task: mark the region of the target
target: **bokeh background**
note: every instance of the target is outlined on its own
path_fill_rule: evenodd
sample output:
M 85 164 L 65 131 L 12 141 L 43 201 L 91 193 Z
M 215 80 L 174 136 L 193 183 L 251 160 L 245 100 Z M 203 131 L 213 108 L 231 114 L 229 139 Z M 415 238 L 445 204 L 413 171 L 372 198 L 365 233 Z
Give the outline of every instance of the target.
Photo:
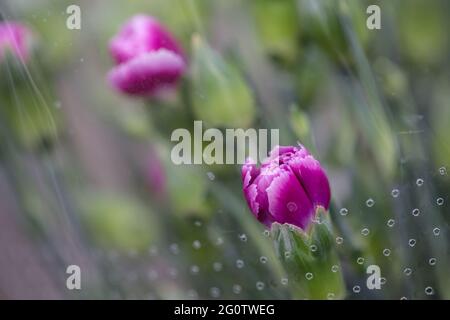
M 0 79 L 0 299 L 34 298 L 43 299 L 290 299 L 296 298 L 396 299 L 450 299 L 449 254 L 450 83 L 449 44 L 450 2 L 443 0 L 344 0 L 340 1 L 324 0 L 130 0 L 126 1 L 0 0 L 1 19 L 22 21 L 35 32 L 35 55 L 24 68 L 2 63 Z M 305 144 L 326 169 L 332 188 L 333 205 L 330 210 L 339 262 L 326 271 L 342 274 L 346 289 L 345 295 L 312 296 L 294 284 L 297 276 L 284 268 L 265 229 L 252 216 L 243 198 L 239 166 L 174 166 L 170 159 L 170 134 L 175 128 L 192 126 L 193 119 L 205 119 L 219 128 L 247 127 L 280 129 L 280 142 L 284 145 Z M 137 13 L 152 15 L 165 25 L 183 45 L 191 68 L 176 91 L 163 101 L 128 97 L 114 91 L 104 79 L 113 62 L 108 52 L 108 41 L 125 21 Z M 224 86 L 210 88 L 192 67 L 213 62 L 228 71 Z M 383 279 L 382 290 L 367 290 L 366 266 L 379 264 Z M 66 289 L 66 267 L 74 264 L 81 267 L 82 290 Z M 82 30 L 66 29 L 67 8 L 71 3 L 81 6 Z M 381 30 L 366 29 L 366 8 L 373 3 L 381 7 Z M 314 275 L 309 284 L 326 293 L 329 283 Z M 209 50 L 198 50 L 198 44 Z

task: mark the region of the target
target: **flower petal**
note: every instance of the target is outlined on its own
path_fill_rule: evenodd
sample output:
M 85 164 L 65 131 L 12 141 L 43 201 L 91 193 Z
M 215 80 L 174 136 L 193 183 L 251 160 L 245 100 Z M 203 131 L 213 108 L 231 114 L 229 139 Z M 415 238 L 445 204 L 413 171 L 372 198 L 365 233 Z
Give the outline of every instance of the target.
M 275 177 L 267 189 L 268 207 L 270 213 L 274 220 L 280 223 L 289 223 L 297 226 L 305 230 L 308 225 L 309 225 L 314 214 L 314 209 L 312 204 L 293 172 L 289 170 L 280 170 L 279 175 Z
M 111 84 L 118 89 L 128 94 L 145 95 L 151 95 L 160 89 L 167 87 L 171 87 L 175 84 L 182 74 L 185 68 L 185 64 L 182 58 L 177 54 L 165 49 L 161 49 L 154 52 L 141 54 L 141 55 L 115 67 L 109 72 L 108 77 Z
M 328 179 L 319 162 L 309 155 L 304 158 L 292 158 L 289 163 L 293 171 L 304 188 L 306 193 L 314 206 L 321 206 L 328 210 L 331 196 L 330 188 Z

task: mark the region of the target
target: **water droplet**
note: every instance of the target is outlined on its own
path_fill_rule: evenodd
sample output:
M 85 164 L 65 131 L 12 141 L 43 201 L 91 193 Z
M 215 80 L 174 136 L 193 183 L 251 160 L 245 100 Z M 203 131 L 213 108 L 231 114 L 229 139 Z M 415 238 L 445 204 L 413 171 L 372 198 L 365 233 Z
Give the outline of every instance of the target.
M 291 257 L 291 252 L 290 251 L 286 251 L 284 254 L 285 258 L 288 259 Z
M 190 289 L 187 294 L 188 296 L 188 298 L 192 299 L 196 299 L 198 298 L 198 294 L 195 290 L 191 289 Z
M 263 256 L 260 257 L 260 262 L 264 264 L 267 263 L 268 260 L 267 257 Z
M 211 297 L 216 298 L 220 297 L 221 291 L 220 293 L 220 289 L 216 287 L 212 287 L 211 289 L 210 287 L 210 293 Z
M 288 286 L 288 278 L 282 278 L 281 280 L 281 284 L 286 286 L 287 284 Z
M 222 238 L 220 236 L 218 239 L 217 237 L 216 244 L 218 246 L 219 246 L 223 244 L 224 242 Z
M 196 265 L 192 265 L 190 268 L 190 272 L 193 274 L 198 274 L 200 270 L 200 268 Z
M 313 274 L 310 272 L 309 272 L 305 274 L 305 278 L 308 280 L 314 279 L 313 278 Z
M 436 226 L 433 230 L 433 234 L 436 236 L 439 236 L 440 234 L 440 229 L 437 227 Z
M 342 216 L 346 216 L 348 213 L 348 209 L 346 208 L 342 208 L 340 209 L 340 213 Z
M 433 295 L 434 293 L 434 289 L 431 287 L 426 287 L 425 290 L 425 294 L 428 295 Z
M 256 283 L 256 286 L 257 290 L 261 290 L 260 291 L 264 289 L 265 288 L 265 284 L 263 282 L 259 281 Z
M 404 296 L 399 299 L 401 300 L 407 300 L 407 297 Z
M 240 269 L 243 268 L 245 264 L 243 260 L 239 259 L 237 260 L 236 261 L 236 267 Z
M 264 230 L 263 234 L 265 235 L 263 236 L 269 237 L 270 235 L 270 231 L 268 230 Z
M 202 222 L 198 220 L 197 219 L 194 223 L 195 226 L 197 227 L 201 227 L 202 226 Z
M 364 264 L 365 259 L 362 257 L 358 257 L 357 259 L 357 263 L 361 265 Z
M 152 246 L 149 250 L 149 254 L 152 256 L 156 256 L 158 253 L 158 248 L 156 246 Z
M 193 248 L 197 250 L 201 248 L 201 242 L 198 240 L 193 241 L 193 245 L 192 243 Z
M 403 271 L 406 276 L 410 276 L 412 273 L 412 269 L 408 267 L 403 270 Z
M 208 179 L 209 178 L 212 182 L 215 178 L 215 176 L 213 172 L 207 172 Z
M 234 284 L 232 288 L 233 293 L 236 294 L 240 294 L 242 290 L 242 287 L 238 284 Z
M 333 293 L 328 293 L 327 296 L 328 301 L 329 300 L 333 300 L 335 298 L 335 294 Z
M 242 242 L 246 242 L 247 240 L 247 235 L 245 234 L 241 234 L 240 236 L 239 234 L 239 238 Z
M 341 237 L 336 237 L 336 243 L 340 245 L 341 244 L 343 243 L 344 239 Z
M 334 273 L 338 272 L 339 270 L 339 266 L 338 265 L 334 265 L 331 267 L 331 271 Z
M 222 263 L 218 262 L 214 262 L 213 265 L 213 267 L 214 271 L 219 272 L 223 269 L 223 267 Z
M 63 106 L 62 105 L 61 101 L 55 101 L 54 103 L 54 107 L 58 109 L 59 109 Z
M 370 232 L 371 231 L 367 228 L 365 228 L 361 230 L 361 234 L 364 236 L 368 236 Z
M 366 202 L 367 207 L 373 207 L 375 203 L 375 201 L 371 198 L 369 198 Z
M 178 274 L 178 271 L 174 268 L 170 268 L 169 270 L 169 274 L 172 278 L 176 278 Z
M 412 215 L 416 217 L 419 216 L 420 212 L 421 211 L 417 208 L 416 208 L 412 210 Z
M 354 293 L 360 293 L 361 290 L 360 286 L 356 285 L 357 286 L 354 286 L 352 290 L 353 290 Z
M 410 247 L 414 247 L 416 244 L 416 240 L 414 239 L 409 239 L 409 243 L 408 241 Z
M 444 199 L 442 197 L 438 197 L 436 201 L 437 205 L 442 206 L 444 203 Z
M 420 187 L 424 184 L 424 180 L 421 178 L 420 178 L 416 180 L 416 185 Z
M 383 250 L 383 255 L 387 257 L 390 256 L 391 252 L 391 250 L 386 248 L 386 249 Z
M 179 251 L 179 247 L 178 244 L 174 243 L 170 245 L 169 250 L 170 250 L 172 254 L 177 255 L 178 255 L 180 250 Z
M 430 258 L 429 261 L 428 261 L 431 266 L 434 266 L 436 264 L 437 260 L 436 258 Z
M 383 285 L 387 282 L 387 279 L 383 277 L 381 277 L 380 280 L 380 284 Z
M 398 197 L 400 193 L 399 189 L 393 189 L 391 192 L 392 197 L 396 198 Z
M 395 224 L 395 220 L 393 219 L 389 219 L 387 222 L 387 226 L 389 227 L 393 227 Z
M 317 247 L 317 246 L 313 244 L 313 245 L 310 246 L 310 248 L 311 252 L 316 252 L 318 248 Z
M 289 211 L 289 212 L 294 213 L 298 210 L 297 204 L 293 202 L 289 202 L 287 205 L 287 207 Z
M 440 170 L 439 171 L 440 175 L 446 175 L 447 173 L 446 167 L 442 167 L 438 169 Z

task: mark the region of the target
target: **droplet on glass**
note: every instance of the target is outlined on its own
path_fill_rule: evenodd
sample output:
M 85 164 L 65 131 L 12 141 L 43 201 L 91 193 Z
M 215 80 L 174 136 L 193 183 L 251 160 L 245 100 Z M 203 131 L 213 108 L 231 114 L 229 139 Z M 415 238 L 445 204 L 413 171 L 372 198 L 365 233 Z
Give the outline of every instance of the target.
M 220 289 L 216 287 L 212 287 L 211 289 L 210 287 L 210 293 L 211 297 L 216 298 L 220 297 L 221 291 L 220 293 Z
M 399 189 L 393 189 L 391 192 L 392 197 L 396 198 L 398 197 L 400 193 Z
M 247 235 L 245 234 L 241 234 L 240 236 L 239 234 L 239 238 L 242 242 L 246 242 L 247 240 Z
M 213 267 L 214 271 L 219 272 L 221 271 L 223 267 L 222 263 L 218 262 L 214 262 L 213 265 Z
M 375 203 L 375 201 L 371 198 L 369 198 L 366 202 L 367 207 L 373 207 Z
M 201 242 L 198 240 L 193 241 L 193 245 L 192 243 L 193 248 L 197 250 L 201 248 Z
M 357 259 L 357 263 L 361 265 L 364 264 L 365 259 L 362 257 L 358 257 Z
M 395 224 L 395 220 L 393 219 L 389 219 L 387 222 L 387 226 L 389 227 L 393 227 Z
M 339 266 L 338 265 L 334 265 L 331 267 L 331 271 L 334 273 L 338 272 L 339 270 Z
M 421 186 L 424 184 L 424 180 L 422 178 L 418 178 L 416 181 L 416 185 L 420 187 Z
M 412 273 L 412 269 L 408 267 L 403 270 L 403 271 L 406 276 L 410 276 Z
M 416 240 L 414 239 L 410 239 L 408 242 L 408 243 L 410 247 L 414 247 L 416 244 Z
M 386 249 L 383 250 L 383 255 L 387 257 L 388 256 L 390 256 L 391 252 L 391 250 L 386 248 Z
M 361 234 L 364 236 L 370 235 L 369 234 L 370 232 L 368 228 L 364 228 L 361 230 Z
M 437 198 L 436 201 L 437 205 L 442 206 L 444 203 L 444 199 L 441 197 Z
M 240 294 L 242 290 L 242 287 L 238 284 L 234 284 L 232 288 L 234 294 Z
M 215 176 L 213 172 L 207 172 L 208 179 L 209 178 L 212 182 L 215 178 Z
M 309 272 L 305 274 L 305 278 L 308 280 L 314 279 L 313 278 L 313 274 L 310 272 Z
M 446 175 L 447 173 L 446 167 L 442 167 L 438 169 L 440 170 L 439 171 L 440 175 Z
M 352 290 L 353 290 L 354 293 L 359 293 L 361 290 L 360 286 L 356 285 L 357 286 L 354 286 Z
M 263 256 L 260 257 L 260 262 L 264 264 L 267 263 L 268 260 L 267 257 Z
M 433 230 L 433 234 L 436 236 L 439 236 L 440 234 L 440 229 L 437 227 L 436 226 Z
M 240 269 L 244 267 L 244 265 L 245 265 L 243 260 L 239 259 L 237 260 L 236 261 L 236 267 Z
M 317 245 L 314 245 L 314 244 L 310 246 L 311 253 L 312 252 L 316 252 L 318 248 L 317 249 Z
M 428 261 L 431 266 L 434 266 L 436 264 L 437 260 L 436 258 L 430 258 L 429 261 Z
M 420 215 L 420 210 L 418 208 L 414 208 L 416 209 L 413 209 L 411 213 L 412 213 L 412 215 L 416 217 Z
M 433 295 L 434 293 L 434 289 L 431 287 L 426 287 L 425 290 L 425 294 L 428 295 Z
M 256 283 L 256 286 L 257 290 L 261 290 L 260 291 L 264 289 L 265 285 L 263 282 L 259 281 Z
M 341 244 L 343 243 L 344 239 L 341 237 L 336 237 L 336 243 L 340 245 Z
M 340 212 L 340 215 L 345 216 L 348 214 L 348 209 L 346 208 L 341 208 L 339 212 Z

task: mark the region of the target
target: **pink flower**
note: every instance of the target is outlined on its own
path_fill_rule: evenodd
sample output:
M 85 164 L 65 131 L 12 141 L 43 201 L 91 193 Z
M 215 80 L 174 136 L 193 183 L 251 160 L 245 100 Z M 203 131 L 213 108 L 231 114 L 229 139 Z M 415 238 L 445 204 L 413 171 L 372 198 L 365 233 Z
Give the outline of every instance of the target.
M 109 46 L 110 52 L 117 65 L 108 73 L 108 78 L 112 86 L 125 93 L 133 95 L 152 96 L 158 93 L 161 89 L 168 88 L 173 88 L 186 69 L 186 62 L 181 48 L 169 32 L 153 17 L 142 15 L 137 15 L 130 19 L 112 39 Z
M 252 212 L 260 222 L 270 227 L 273 222 L 292 224 L 306 230 L 314 216 L 318 206 L 328 209 L 331 195 L 328 179 L 320 164 L 303 146 L 295 147 L 288 146 L 284 147 L 280 146 L 271 151 L 269 158 L 263 162 L 260 168 L 249 161 L 242 166 L 243 193 Z
M 30 55 L 31 41 L 31 37 L 32 33 L 27 27 L 20 23 L 11 21 L 4 22 L 0 22 L 0 63 L 5 57 L 6 51 L 8 50 L 17 58 L 25 62 L 27 61 Z

